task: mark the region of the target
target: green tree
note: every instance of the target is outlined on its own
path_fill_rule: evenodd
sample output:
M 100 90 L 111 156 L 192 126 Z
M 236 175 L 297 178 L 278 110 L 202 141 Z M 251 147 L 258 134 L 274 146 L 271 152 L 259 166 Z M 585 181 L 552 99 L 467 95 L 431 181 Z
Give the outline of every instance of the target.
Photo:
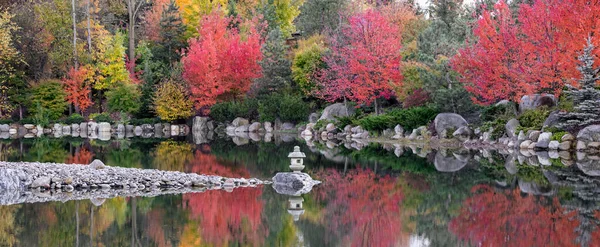
M 339 14 L 347 5 L 348 1 L 344 0 L 307 0 L 300 8 L 300 14 L 297 19 L 297 28 L 305 35 L 322 34 L 326 31 L 329 30 L 333 31 L 337 29 L 341 23 Z
M 319 69 L 323 69 L 326 65 L 323 58 L 327 50 L 324 44 L 322 36 L 317 35 L 306 40 L 300 41 L 297 49 L 295 49 L 292 67 L 292 77 L 294 81 L 302 91 L 304 95 L 311 96 L 316 87 L 315 78 L 316 74 Z
M 28 104 L 30 112 L 35 116 L 47 117 L 50 120 L 56 120 L 61 117 L 67 108 L 66 95 L 63 89 L 61 81 L 55 80 L 46 80 L 33 87 L 31 93 Z
M 42 28 L 38 35 L 42 36 L 44 41 L 45 40 L 49 41 L 48 53 L 49 65 L 53 72 L 54 76 L 61 77 L 66 74 L 68 68 L 72 66 L 72 56 L 73 52 L 72 45 L 73 31 L 72 27 L 71 4 L 69 0 L 50 0 L 35 5 L 36 21 L 41 23 Z
M 172 81 L 168 81 L 160 84 L 156 89 L 156 94 L 154 98 L 154 110 L 161 119 L 167 121 L 172 121 L 180 119 L 186 119 L 193 115 L 193 102 L 189 98 L 185 87 Z
M 169 64 L 180 60 L 180 56 L 179 52 L 186 47 L 187 43 L 184 34 L 186 28 L 179 13 L 179 8 L 173 0 L 165 7 L 161 16 L 160 25 L 160 40 L 158 46 L 158 50 L 155 54 L 156 58 L 160 59 Z
M 295 18 L 300 14 L 299 7 L 303 4 L 304 0 L 266 0 L 261 2 L 258 7 L 258 12 L 263 15 L 264 20 L 267 22 L 268 34 L 277 27 L 281 28 L 282 36 L 285 38 L 290 37 L 292 33 L 296 31 L 294 23 Z
M 14 45 L 13 34 L 19 30 L 18 26 L 12 21 L 13 15 L 6 10 L 0 9 L 0 117 L 8 116 L 15 108 L 15 99 L 19 98 L 20 94 L 15 94 L 15 90 L 18 90 L 22 84 L 20 78 L 14 66 L 21 63 L 21 55 Z
M 119 83 L 114 87 L 107 91 L 106 95 L 108 106 L 109 111 L 114 112 L 126 113 L 131 114 L 135 113 L 139 110 L 141 93 L 137 85 L 135 85 L 128 83 Z
M 262 69 L 263 73 L 262 77 L 257 79 L 254 84 L 256 94 L 261 95 L 268 94 L 275 91 L 280 91 L 290 87 L 291 75 L 291 68 L 290 70 L 291 63 L 287 57 L 287 52 L 288 48 L 283 37 L 280 28 L 277 27 L 268 34 L 267 41 L 262 46 L 261 50 L 263 54 L 263 58 L 259 63 Z

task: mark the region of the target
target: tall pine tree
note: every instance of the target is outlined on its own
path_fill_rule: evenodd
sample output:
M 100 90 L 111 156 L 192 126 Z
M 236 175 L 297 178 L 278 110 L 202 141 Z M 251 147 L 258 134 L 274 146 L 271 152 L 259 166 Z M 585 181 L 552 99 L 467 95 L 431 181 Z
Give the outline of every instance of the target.
M 179 8 L 173 0 L 164 9 L 161 17 L 160 26 L 160 41 L 158 45 L 158 50 L 155 55 L 155 57 L 169 64 L 180 60 L 180 51 L 185 48 L 187 43 L 184 36 L 186 28 L 179 13 Z
M 583 49 L 583 53 L 578 58 L 581 64 L 577 67 L 583 77 L 579 80 L 580 84 L 580 88 L 570 88 L 564 92 L 569 99 L 573 101 L 574 107 L 573 111 L 569 112 L 563 112 L 559 113 L 560 124 L 558 124 L 558 128 L 580 128 L 591 124 L 600 122 L 600 90 L 596 89 L 597 84 L 600 79 L 600 68 L 594 68 L 594 64 L 595 58 L 593 52 L 595 48 L 591 41 L 591 37 L 588 37 L 587 42 L 587 46 Z
M 280 91 L 283 89 L 289 88 L 291 79 L 291 62 L 287 57 L 288 51 L 288 47 L 285 42 L 281 29 L 276 27 L 269 32 L 266 42 L 262 46 L 261 50 L 263 54 L 263 60 L 259 63 L 263 71 L 263 76 L 255 81 L 255 87 L 253 91 L 259 96 L 265 94 L 276 91 Z

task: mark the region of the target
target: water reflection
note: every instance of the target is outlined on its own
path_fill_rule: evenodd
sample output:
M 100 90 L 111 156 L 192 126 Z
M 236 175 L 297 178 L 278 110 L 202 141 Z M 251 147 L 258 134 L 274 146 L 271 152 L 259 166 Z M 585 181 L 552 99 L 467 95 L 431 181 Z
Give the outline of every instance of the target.
M 432 150 L 424 146 L 382 145 L 354 145 L 343 142 L 315 143 L 304 147 L 306 171 L 314 178 L 323 182 L 310 193 L 293 197 L 277 194 L 270 186 L 237 189 L 229 193 L 221 190 L 194 194 L 170 195 L 147 198 L 122 198 L 0 206 L 0 244 L 11 246 L 298 246 L 594 246 L 600 243 L 600 206 L 598 202 L 600 182 L 598 159 L 591 154 L 547 153 L 476 150 Z M 142 139 L 135 141 L 118 140 L 109 142 L 54 139 L 17 140 L 0 144 L 0 159 L 12 161 L 22 160 L 79 163 L 98 157 L 110 165 L 145 168 L 155 168 L 231 176 L 270 178 L 277 172 L 289 170 L 288 152 L 301 142 L 272 136 L 272 142 L 248 140 L 247 144 L 240 146 L 230 139 L 215 139 L 209 143 L 197 144 L 189 142 Z

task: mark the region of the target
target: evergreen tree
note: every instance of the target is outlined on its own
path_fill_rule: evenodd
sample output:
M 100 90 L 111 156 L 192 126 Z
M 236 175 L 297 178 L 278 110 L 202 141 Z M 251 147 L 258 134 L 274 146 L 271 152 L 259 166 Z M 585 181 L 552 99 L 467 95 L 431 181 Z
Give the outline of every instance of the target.
M 261 50 L 263 54 L 263 58 L 261 62 L 259 62 L 263 72 L 263 76 L 257 79 L 254 85 L 255 87 L 253 91 L 258 95 L 261 95 L 287 88 L 290 86 L 291 76 L 291 61 L 287 59 L 288 48 L 282 35 L 281 29 L 277 27 L 269 33 L 266 41 L 262 46 Z
M 160 59 L 169 65 L 175 61 L 179 61 L 181 57 L 179 53 L 182 49 L 186 47 L 186 41 L 184 35 L 186 28 L 179 13 L 179 9 L 175 2 L 171 1 L 165 8 L 163 11 L 160 22 L 160 41 L 158 45 L 159 48 L 155 55 L 159 59 Z
M 556 127 L 563 128 L 572 128 L 583 127 L 600 121 L 600 91 L 596 87 L 600 78 L 599 74 L 600 68 L 594 68 L 594 64 L 595 58 L 593 54 L 594 48 L 595 48 L 591 41 L 591 37 L 588 37 L 587 42 L 587 46 L 583 49 L 583 53 L 578 58 L 581 64 L 577 67 L 583 77 L 579 80 L 580 84 L 580 88 L 575 88 L 571 87 L 564 92 L 569 99 L 573 101 L 574 107 L 573 111 L 569 112 L 563 112 L 559 113 L 560 124 Z
M 307 0 L 300 8 L 300 14 L 297 19 L 297 28 L 306 36 L 310 36 L 314 34 L 322 34 L 328 30 L 336 30 L 340 24 L 341 20 L 340 15 L 340 11 L 346 7 L 347 1 L 345 0 Z

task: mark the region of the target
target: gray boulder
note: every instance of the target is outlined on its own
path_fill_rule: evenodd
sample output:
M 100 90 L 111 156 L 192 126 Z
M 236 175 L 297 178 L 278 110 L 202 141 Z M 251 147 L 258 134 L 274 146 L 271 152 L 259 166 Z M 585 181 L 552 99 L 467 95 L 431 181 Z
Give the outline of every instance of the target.
M 453 113 L 439 113 L 434 120 L 435 129 L 439 137 L 445 137 L 448 129 L 452 129 L 456 130 L 460 128 L 468 125 L 467 121 L 461 116 L 457 114 Z
M 104 169 L 106 167 L 104 163 L 101 161 L 97 159 L 96 159 L 90 163 L 89 166 L 92 169 L 98 170 L 100 169 Z
M 539 135 L 536 145 L 536 149 L 548 149 L 549 145 L 552 135 L 552 133 L 548 132 L 544 132 Z
M 559 115 L 558 117 L 559 112 L 558 110 L 556 111 L 551 112 L 544 122 L 543 125 L 542 130 L 543 130 L 550 127 L 555 127 L 559 122 Z
M 195 116 L 193 120 L 192 131 L 194 133 L 199 132 L 203 132 L 208 130 L 208 120 L 210 120 L 206 117 Z
M 98 124 L 98 130 L 99 134 L 101 132 L 110 132 L 111 130 L 111 125 L 107 122 L 102 122 Z
M 248 131 L 252 133 L 256 133 L 259 132 L 262 126 L 261 123 L 257 122 L 252 123 L 250 126 L 249 125 Z
M 98 131 L 98 124 L 94 122 L 88 122 L 87 125 L 88 135 L 96 135 Z
M 141 136 L 143 134 L 143 130 L 141 126 L 135 126 L 134 131 L 135 136 Z
M 232 121 L 232 125 L 235 127 L 238 127 L 244 125 L 249 125 L 249 121 L 246 119 L 239 117 L 237 118 Z
M 266 132 L 269 133 L 273 132 L 273 130 L 274 130 L 271 122 L 264 122 L 264 124 L 263 125 Z
M 316 113 L 311 113 L 309 116 L 309 123 L 315 123 L 319 120 L 320 114 L 315 112 Z
M 10 130 L 10 126 L 7 124 L 1 124 L 0 127 L 0 132 L 8 132 Z
M 34 180 L 30 186 L 32 188 L 39 188 L 37 187 L 50 188 L 51 178 L 47 176 L 43 176 Z
M 272 178 L 273 182 L 273 187 L 277 193 L 286 195 L 290 195 L 294 196 L 309 193 L 312 189 L 312 187 L 320 183 L 320 181 L 314 180 L 307 174 L 305 173 L 281 172 L 283 173 L 278 173 Z
M 295 130 L 295 125 L 291 123 L 287 122 L 286 122 L 284 123 L 283 123 L 280 130 L 284 131 L 288 131 Z
M 546 106 L 550 107 L 558 105 L 557 104 L 557 100 L 555 96 L 554 95 L 542 94 L 534 94 L 532 95 L 524 95 L 521 99 L 520 103 L 519 104 L 519 108 L 520 112 L 523 112 L 527 110 L 532 110 L 542 106 Z
M 240 126 L 235 129 L 235 132 L 238 133 L 244 133 L 248 132 L 250 124 L 249 126 L 249 124 L 245 124 L 245 125 Z
M 513 138 L 517 136 L 516 133 L 517 129 L 520 125 L 519 121 L 517 119 L 513 118 L 507 122 L 505 126 L 505 130 L 508 136 L 508 137 Z
M 336 117 L 345 117 L 353 115 L 355 113 L 355 109 L 352 107 L 347 107 L 342 103 L 336 103 L 326 107 L 323 111 L 322 115 L 320 116 L 319 120 L 336 120 Z
M 577 135 L 577 140 L 580 141 L 584 141 L 588 142 L 595 141 L 600 141 L 600 125 L 590 125 L 581 130 Z
M 473 135 L 473 131 L 467 126 L 464 126 L 459 128 L 451 135 L 461 141 L 465 141 L 470 139 Z

